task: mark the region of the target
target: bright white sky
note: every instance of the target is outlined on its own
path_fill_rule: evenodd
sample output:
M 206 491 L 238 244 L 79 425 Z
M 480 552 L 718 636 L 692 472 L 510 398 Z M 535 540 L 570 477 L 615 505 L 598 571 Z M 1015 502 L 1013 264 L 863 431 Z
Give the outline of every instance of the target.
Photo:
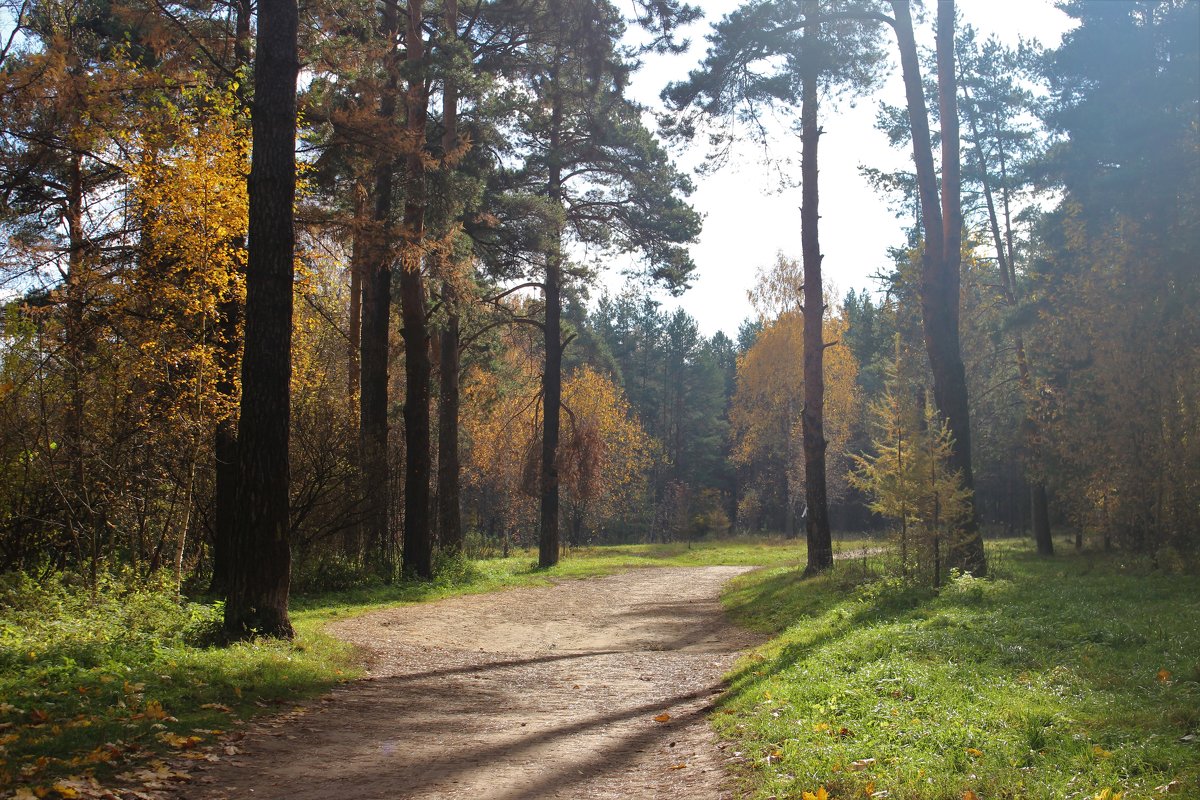
M 762 164 L 761 150 L 747 144 L 732 163 L 716 174 L 696 178 L 697 189 L 690 201 L 705 218 L 703 233 L 691 250 L 698 269 L 692 288 L 679 299 L 663 298 L 666 308 L 681 306 L 697 319 L 705 336 L 723 330 L 734 338 L 740 322 L 752 315 L 747 295 L 757 269 L 772 263 L 778 250 L 798 259 L 800 252 L 800 188 L 778 191 L 778 182 Z M 893 150 L 874 123 L 880 100 L 902 106 L 904 95 L 895 58 L 890 78 L 877 95 L 834 107 L 823 104 L 820 161 L 821 245 L 826 286 L 833 285 L 839 298 L 850 288 L 878 288 L 869 277 L 888 265 L 887 248 L 903 243 L 903 222 L 889 210 L 887 198 L 876 194 L 859 173 L 859 165 L 891 169 L 911 163 L 911 154 Z M 959 15 L 978 30 L 981 41 L 993 34 L 1014 45 L 1019 37 L 1038 39 L 1044 46 L 1055 47 L 1072 21 L 1049 0 L 958 0 Z M 692 0 L 704 9 L 706 17 L 687 32 L 693 47 L 682 56 L 648 58 L 646 65 L 634 78 L 633 96 L 650 107 L 660 107 L 658 96 L 665 84 L 683 78 L 704 56 L 709 25 L 740 5 L 740 0 Z M 785 131 L 774 145 L 773 156 L 794 158 L 793 179 L 799 173 L 799 140 Z M 933 47 L 933 13 L 915 21 L 918 39 Z M 702 161 L 702 143 L 694 151 L 676 154 L 678 164 L 689 171 Z M 605 282 L 612 292 L 619 291 L 623 279 L 610 273 Z

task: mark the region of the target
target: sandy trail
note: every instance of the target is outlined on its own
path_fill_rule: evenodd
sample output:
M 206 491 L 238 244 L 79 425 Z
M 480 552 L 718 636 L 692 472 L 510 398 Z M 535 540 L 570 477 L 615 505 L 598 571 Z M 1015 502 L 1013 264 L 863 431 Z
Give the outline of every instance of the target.
M 372 613 L 333 625 L 330 632 L 362 647 L 368 655 L 369 677 L 342 687 L 290 717 L 251 725 L 235 756 L 207 766 L 181 796 L 189 798 L 273 798 L 298 800 L 410 798 L 492 800 L 551 798 L 728 798 L 724 763 L 705 718 L 738 651 L 757 641 L 725 620 L 717 600 L 721 585 L 744 567 L 640 569 L 618 575 L 466 597 Z M 671 718 L 664 724 L 653 719 L 666 712 Z

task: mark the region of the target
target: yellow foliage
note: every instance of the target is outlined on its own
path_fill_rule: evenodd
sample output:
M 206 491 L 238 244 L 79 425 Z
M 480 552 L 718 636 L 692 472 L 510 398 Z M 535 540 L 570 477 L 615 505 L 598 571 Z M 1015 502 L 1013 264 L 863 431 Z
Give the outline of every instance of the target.
M 804 480 L 804 463 L 802 443 L 803 379 L 803 315 L 797 311 L 787 311 L 766 324 L 750 349 L 737 360 L 737 388 L 731 405 L 730 420 L 734 438 L 733 461 L 745 467 L 750 467 L 761 483 L 780 479 L 782 469 L 793 494 L 800 494 Z M 848 443 L 862 416 L 862 399 L 857 384 L 858 364 L 843 340 L 848 324 L 842 315 L 827 317 L 823 323 L 825 400 L 824 405 L 824 432 L 827 443 L 827 492 L 831 500 L 841 497 L 847 491 Z
M 463 466 L 464 481 L 493 497 L 505 524 L 511 527 L 534 518 L 540 471 L 542 410 L 538 356 L 527 344 L 510 337 L 499 370 L 473 371 L 463 385 L 462 432 L 466 443 Z M 652 463 L 652 443 L 632 414 L 626 399 L 611 379 L 585 365 L 564 379 L 558 465 L 563 504 L 577 530 L 594 525 L 636 502 L 643 489 L 645 476 Z

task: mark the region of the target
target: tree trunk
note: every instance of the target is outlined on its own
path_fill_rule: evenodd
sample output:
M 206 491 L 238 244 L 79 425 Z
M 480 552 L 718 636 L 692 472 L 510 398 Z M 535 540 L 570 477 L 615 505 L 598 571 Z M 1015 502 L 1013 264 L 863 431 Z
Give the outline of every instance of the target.
M 86 373 L 85 354 L 89 348 L 85 343 L 87 334 L 85 317 L 88 281 L 85 277 L 90 248 L 84 231 L 83 210 L 84 197 L 82 155 L 74 154 L 70 163 L 65 216 L 69 244 L 68 269 L 65 281 L 66 318 L 64 328 L 64 350 L 69 369 L 68 376 L 69 402 L 65 411 L 63 427 L 63 447 L 69 471 L 67 496 L 68 500 L 69 530 L 78 568 L 83 566 L 85 536 L 89 541 L 88 551 L 92 551 L 91 543 L 94 538 L 90 521 L 86 455 L 84 437 L 86 402 L 83 379 Z M 94 557 L 90 588 L 96 589 L 95 562 Z
M 561 272 L 557 255 L 553 255 L 547 265 L 545 279 L 545 354 L 542 387 L 543 391 L 543 420 L 540 515 L 539 566 L 545 568 L 555 565 L 559 559 L 559 483 L 557 452 L 560 430 L 561 382 L 562 349 L 561 344 Z
M 959 338 L 961 227 L 959 144 L 953 46 L 954 0 L 939 0 L 937 42 L 939 104 L 941 120 L 942 194 L 939 208 L 937 177 L 933 163 L 931 139 L 908 0 L 892 0 L 912 134 L 925 244 L 921 264 L 920 290 L 924 338 L 933 378 L 934 400 L 939 413 L 945 418 L 953 440 L 950 468 L 960 473 L 965 487 L 973 490 L 968 394 Z M 972 498 L 970 515 L 951 541 L 948 564 L 978 576 L 986 573 L 986 561 Z
M 459 319 L 457 313 L 451 313 L 441 336 L 441 360 L 439 410 L 438 505 L 438 524 L 442 548 L 461 553 L 464 544 L 461 517 L 460 484 L 459 431 L 460 389 L 459 379 L 460 365 L 459 354 L 460 340 Z M 443 297 L 447 295 L 447 287 L 443 287 Z
M 213 435 L 214 471 L 213 559 L 210 592 L 223 597 L 228 592 L 237 518 L 236 496 L 239 479 L 236 418 L 233 409 L 237 399 L 238 386 L 236 376 L 238 361 L 239 322 L 242 311 L 240 298 L 228 298 L 219 305 L 217 365 L 218 374 L 214 389 L 222 401 L 223 411 L 215 426 Z
M 349 317 L 347 351 L 347 375 L 346 394 L 352 402 L 360 392 L 361 372 L 361 342 L 363 275 L 366 267 L 365 261 L 369 251 L 367 226 L 368 190 L 365 178 L 360 177 L 355 180 L 354 188 L 353 235 L 350 263 Z
M 560 537 L 559 528 L 559 481 L 557 454 L 560 430 L 562 339 L 561 334 L 561 230 L 547 256 L 544 291 L 545 306 L 544 335 L 545 354 L 542 383 L 543 395 L 543 423 L 540 500 L 539 568 L 554 566 L 559 560 Z M 547 195 L 552 202 L 562 204 L 561 134 L 563 117 L 562 100 L 557 93 L 558 72 L 556 67 L 551 74 L 551 126 L 549 142 Z
M 288 458 L 294 257 L 295 150 L 298 11 L 295 0 L 259 0 L 252 132 L 252 160 L 248 185 L 249 209 L 246 317 L 238 455 L 240 478 L 237 493 L 237 543 L 225 613 L 225 632 L 233 638 L 246 638 L 256 634 L 291 638 L 293 632 L 287 609 L 290 577 L 289 517 L 289 462 Z
M 823 431 L 824 416 L 823 335 L 824 300 L 819 239 L 818 143 L 821 132 L 818 126 L 818 65 L 813 54 L 819 36 L 818 7 L 816 0 L 808 0 L 805 5 L 804 49 L 802 71 L 801 141 L 802 145 L 802 205 L 801 209 L 803 281 L 803 383 L 804 405 L 801 416 L 805 470 L 807 557 L 806 573 L 813 574 L 829 568 L 834 564 L 828 510 L 826 470 L 826 441 Z
M 220 400 L 221 414 L 216 423 L 213 436 L 214 468 L 214 499 L 212 573 L 209 590 L 211 594 L 225 597 L 229 590 L 230 564 L 234 557 L 235 529 L 237 523 L 236 496 L 239 477 L 237 446 L 237 422 L 234 410 L 238 403 L 238 383 L 240 332 L 243 299 L 238 296 L 226 296 L 218 306 L 216 364 L 218 373 L 214 388 Z M 251 66 L 251 0 L 236 0 L 235 7 L 234 69 L 243 69 Z M 250 93 L 246 82 L 240 82 L 237 91 L 242 113 L 248 112 Z M 244 249 L 246 242 L 239 237 L 238 247 Z
M 366 550 L 379 558 L 379 571 L 390 581 L 395 573 L 393 535 L 389 528 L 389 513 L 391 498 L 391 477 L 388 450 L 389 428 L 388 422 L 389 354 L 392 272 L 391 222 L 395 161 L 391 149 L 382 144 L 373 152 L 374 166 L 373 187 L 374 203 L 372 223 L 355 243 L 355 251 L 363 249 L 359 371 L 359 453 L 362 503 L 361 528 Z M 382 129 L 390 132 L 394 122 L 399 88 L 399 65 L 393 48 L 386 64 L 387 78 L 380 97 L 378 115 Z M 393 41 L 399 29 L 399 8 L 396 0 L 386 0 L 381 7 L 381 38 Z
M 406 387 L 404 413 L 405 435 L 405 473 L 403 569 L 425 579 L 432 578 L 432 550 L 430 489 L 431 469 L 430 392 L 431 370 L 430 343 L 422 272 L 425 204 L 424 187 L 425 177 L 424 148 L 428 100 L 423 68 L 424 50 L 421 2 L 409 0 L 405 41 L 409 73 L 407 93 L 406 167 L 407 179 L 404 218 L 404 249 L 400 279 L 400 294 L 406 367 Z
M 1017 298 L 1013 239 L 1004 154 L 1000 149 L 1001 191 L 1005 209 L 1005 231 L 1002 237 L 985 152 L 982 145 L 975 109 L 964 86 L 964 96 L 967 101 L 968 117 L 980 164 L 982 186 L 1001 279 L 1002 296 L 1007 307 L 1017 308 Z M 1026 408 L 1021 430 L 1027 459 L 1033 463 L 1035 472 L 1039 470 L 1042 459 L 1037 439 L 1038 427 L 1032 412 L 1033 384 L 1022 334 L 1017 331 L 1014 338 L 1017 366 L 1021 389 L 1025 396 Z M 1032 533 L 1040 555 L 1053 555 L 1053 544 L 1049 521 L 1047 493 L 1043 479 L 1035 475 L 1030 478 L 1031 500 L 1030 507 Z
M 441 360 L 439 406 L 438 477 L 438 526 L 442 547 L 453 552 L 462 552 L 464 543 L 461 515 L 460 486 L 461 474 L 459 453 L 460 373 L 460 337 L 459 298 L 450 279 L 443 283 L 442 292 L 448 319 L 441 335 Z M 449 169 L 449 160 L 458 148 L 457 117 L 458 92 L 454 79 L 447 77 L 443 90 L 443 158 L 448 161 L 444 168 Z M 457 38 L 457 0 L 445 0 L 442 36 L 450 43 Z M 446 256 L 448 265 L 453 256 Z

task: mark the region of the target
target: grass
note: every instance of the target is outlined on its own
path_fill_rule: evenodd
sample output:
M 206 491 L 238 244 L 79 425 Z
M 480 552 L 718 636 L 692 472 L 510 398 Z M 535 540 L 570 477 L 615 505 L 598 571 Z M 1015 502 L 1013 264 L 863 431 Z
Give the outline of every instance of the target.
M 293 598 L 292 617 L 298 637 L 292 642 L 262 640 L 223 647 L 204 646 L 219 629 L 220 607 L 179 601 L 171 587 L 116 575 L 107 577 L 95 593 L 63 576 L 38 585 L 19 575 L 0 576 L 0 798 L 20 786 L 50 797 L 71 795 L 67 776 L 89 775 L 103 782 L 134 764 L 167 752 L 203 758 L 202 746 L 250 716 L 280 710 L 360 674 L 352 648 L 322 632 L 328 621 L 386 606 L 606 574 L 641 566 L 697 566 L 711 564 L 789 564 L 805 558 L 802 543 L 736 538 L 720 542 L 576 548 L 554 569 L 536 570 L 534 552 L 521 551 L 506 559 L 449 563 L 435 582 L 411 582 Z
M 714 719 L 720 733 L 734 743 L 746 787 L 758 798 L 796 798 L 824 787 L 832 798 L 886 797 L 890 800 L 958 800 L 962 798 L 1097 798 L 1123 790 L 1127 798 L 1200 797 L 1200 597 L 1200 577 L 1156 573 L 1113 557 L 1064 555 L 1041 560 L 1023 545 L 1005 544 L 992 552 L 998 578 L 988 580 L 958 579 L 938 593 L 883 577 L 857 562 L 816 579 L 802 580 L 795 571 L 779 568 L 750 573 L 734 581 L 723 598 L 729 610 L 742 624 L 777 637 L 742 661 L 732 676 L 732 688 Z

